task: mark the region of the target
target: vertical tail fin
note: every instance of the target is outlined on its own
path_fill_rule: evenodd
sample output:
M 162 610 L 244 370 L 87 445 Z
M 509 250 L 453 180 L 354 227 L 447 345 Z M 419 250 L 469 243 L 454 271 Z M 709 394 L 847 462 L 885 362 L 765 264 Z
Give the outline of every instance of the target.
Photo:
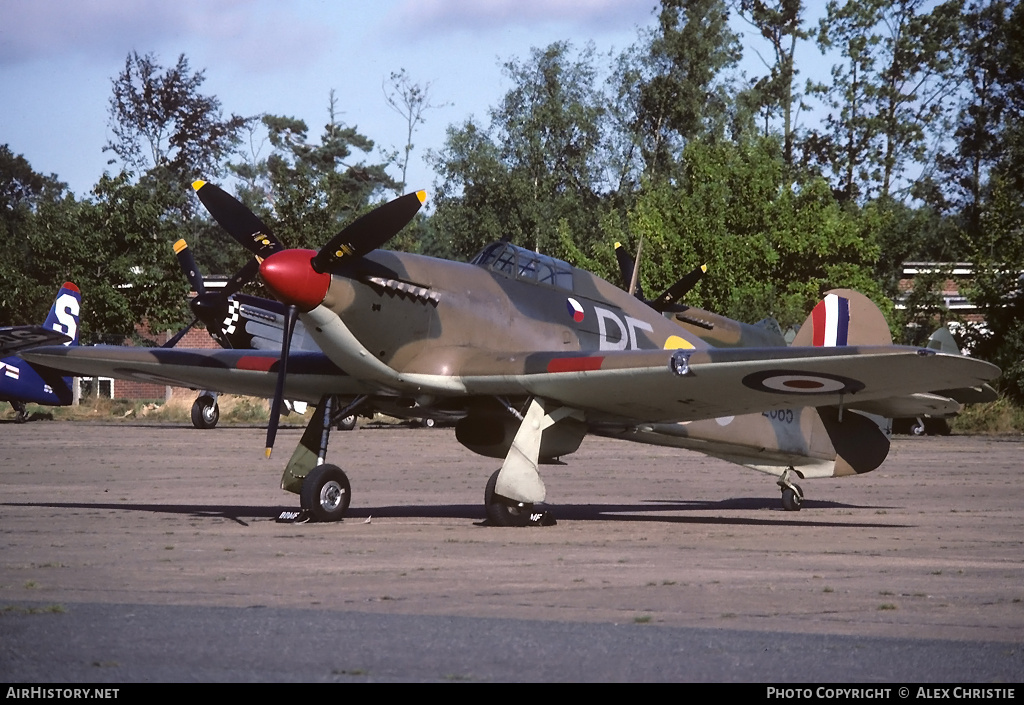
M 849 289 L 837 289 L 827 292 L 823 300 L 817 304 L 793 340 L 792 346 L 836 347 L 862 345 L 892 345 L 892 340 L 887 321 L 876 305 L 864 295 Z
M 64 343 L 67 346 L 79 346 L 80 333 L 81 292 L 73 282 L 64 282 L 61 287 L 44 323 L 44 327 L 63 333 L 72 339 Z M 74 381 L 73 376 L 64 376 L 57 379 L 55 373 L 53 378 L 47 377 L 53 392 L 59 400 L 59 404 L 66 405 L 72 403 L 74 395 L 73 389 Z
M 63 333 L 71 338 L 65 345 L 79 345 L 79 339 L 81 296 L 79 288 L 73 282 L 65 282 L 60 289 L 44 323 L 44 327 Z

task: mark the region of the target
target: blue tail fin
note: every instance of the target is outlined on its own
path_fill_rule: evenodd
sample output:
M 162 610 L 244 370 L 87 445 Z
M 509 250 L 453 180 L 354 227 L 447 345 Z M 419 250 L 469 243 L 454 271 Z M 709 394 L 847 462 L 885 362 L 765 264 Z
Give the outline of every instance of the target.
M 72 338 L 64 345 L 79 345 L 80 314 L 81 304 L 81 294 L 79 289 L 74 283 L 64 282 L 54 302 L 44 323 L 44 327 L 64 334 Z
M 8 356 L 0 360 L 0 400 L 9 401 L 18 413 L 19 420 L 26 420 L 25 403 L 32 403 L 53 406 L 71 404 L 73 399 L 72 377 L 62 377 L 60 372 L 50 368 L 33 365 L 16 356 Z M 58 293 L 43 326 L 23 326 L 32 334 L 7 347 L 9 351 L 48 344 L 47 337 L 56 337 L 68 345 L 77 345 L 79 341 L 81 294 L 77 286 L 69 282 L 65 282 Z M 61 334 L 71 339 L 67 340 L 53 334 Z M 20 329 L 9 329 L 16 332 Z

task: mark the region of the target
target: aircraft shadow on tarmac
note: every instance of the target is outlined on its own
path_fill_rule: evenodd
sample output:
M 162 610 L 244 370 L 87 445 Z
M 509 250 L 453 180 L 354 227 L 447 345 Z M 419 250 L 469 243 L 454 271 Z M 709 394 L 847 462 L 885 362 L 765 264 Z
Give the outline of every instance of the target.
M 719 525 L 788 526 L 886 528 L 904 527 L 908 525 L 891 523 L 822 520 L 817 518 L 796 519 L 793 513 L 782 510 L 776 498 L 733 498 L 719 501 L 653 500 L 630 504 L 560 504 L 546 506 L 556 520 L 589 521 L 650 522 Z M 0 503 L 0 506 L 129 511 L 187 515 L 199 519 L 226 519 L 247 526 L 247 520 L 275 519 L 284 511 L 292 511 L 291 508 L 233 505 L 137 504 L 47 502 L 25 502 L 21 503 Z M 442 505 L 351 506 L 345 519 L 351 523 L 374 519 L 403 518 L 435 518 L 468 519 L 479 525 L 485 524 L 483 507 L 478 504 L 450 504 Z M 663 514 L 669 512 L 715 511 L 734 511 L 769 512 L 773 515 L 782 515 L 793 518 L 766 518 L 750 516 L 686 516 Z M 855 509 L 879 509 L 835 502 L 810 500 L 805 502 L 804 508 Z

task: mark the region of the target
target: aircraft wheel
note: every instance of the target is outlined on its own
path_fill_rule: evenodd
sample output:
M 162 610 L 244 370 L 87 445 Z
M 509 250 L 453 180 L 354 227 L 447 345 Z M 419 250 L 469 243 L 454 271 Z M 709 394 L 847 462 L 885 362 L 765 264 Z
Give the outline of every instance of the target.
M 16 402 L 12 402 L 12 406 L 16 413 L 15 416 L 15 421 L 18 423 L 24 423 L 28 421 L 30 417 L 30 415 L 24 403 Z
M 330 522 L 342 520 L 351 501 L 351 486 L 346 474 L 336 465 L 325 464 L 316 467 L 307 475 L 302 484 L 300 495 L 300 503 L 302 508 L 309 511 L 316 520 L 323 522 Z
M 355 414 L 351 414 L 338 421 L 336 428 L 340 431 L 349 431 L 355 429 L 357 422 L 357 418 Z
M 500 470 L 493 472 L 486 485 L 484 499 L 487 518 L 494 526 L 511 527 L 518 527 L 527 526 L 531 521 L 531 514 L 533 510 L 533 505 L 514 501 L 496 494 L 495 489 L 497 478 Z
M 436 423 L 434 418 L 426 417 L 421 420 L 422 427 L 429 428 L 434 428 Z
M 919 436 L 924 435 L 926 429 L 925 425 L 923 421 L 919 421 L 914 424 L 911 428 L 911 433 L 915 436 Z
M 191 420 L 194 427 L 198 429 L 211 429 L 215 427 L 219 420 L 219 408 L 216 399 L 208 395 L 204 395 L 196 399 L 191 410 Z
M 786 511 L 800 511 L 804 496 L 802 490 L 799 485 L 794 484 L 792 488 L 787 487 L 782 490 L 782 502 L 783 506 Z

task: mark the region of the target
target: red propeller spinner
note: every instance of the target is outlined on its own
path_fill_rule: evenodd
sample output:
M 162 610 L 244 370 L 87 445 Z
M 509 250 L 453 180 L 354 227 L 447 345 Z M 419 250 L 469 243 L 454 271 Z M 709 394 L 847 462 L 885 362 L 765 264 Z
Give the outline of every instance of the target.
M 307 312 L 319 305 L 325 297 L 331 281 L 331 274 L 318 272 L 313 268 L 311 261 L 317 254 L 315 250 L 303 249 L 287 249 L 272 254 L 261 263 L 259 270 L 260 276 L 276 298 L 287 305 L 294 305 L 302 311 Z

